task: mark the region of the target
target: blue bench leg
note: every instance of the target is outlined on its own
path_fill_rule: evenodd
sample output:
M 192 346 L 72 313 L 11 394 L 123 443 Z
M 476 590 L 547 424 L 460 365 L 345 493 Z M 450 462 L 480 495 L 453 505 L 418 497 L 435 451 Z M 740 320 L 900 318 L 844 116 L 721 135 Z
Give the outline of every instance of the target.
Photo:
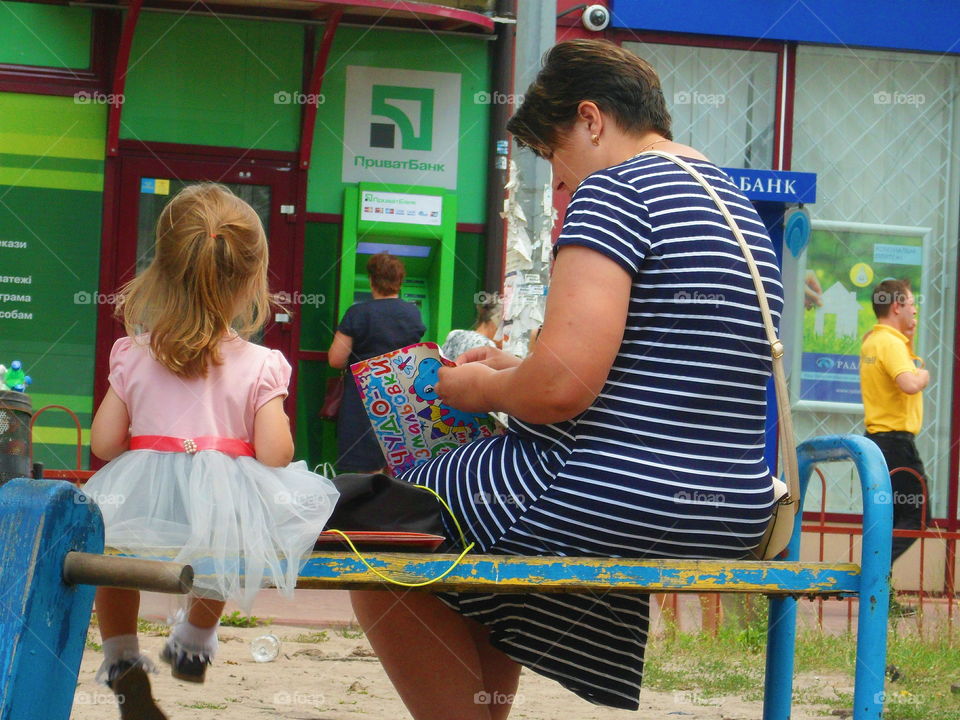
M 861 596 L 858 615 L 857 659 L 855 673 L 854 707 L 853 720 L 881 720 L 883 715 L 888 601 L 888 592 Z
M 813 465 L 820 461 L 853 460 L 860 479 L 863 496 L 863 532 L 857 637 L 853 720 L 882 720 L 883 713 L 891 547 L 892 543 L 892 495 L 888 469 L 879 448 L 867 438 L 847 435 L 816 438 L 802 443 L 798 450 L 800 469 L 801 499 L 805 492 Z M 799 527 L 796 527 L 787 559 L 796 559 L 799 546 Z
M 861 584 L 859 603 L 857 631 L 857 656 L 856 660 L 853 720 L 881 720 L 883 716 L 887 629 L 888 620 L 891 531 L 887 527 L 877 528 L 870 518 L 872 508 L 868 505 L 865 515 Z
M 764 694 L 763 720 L 789 720 L 791 712 L 796 624 L 797 600 L 788 597 L 784 598 L 770 598 L 768 618 L 767 649 Z

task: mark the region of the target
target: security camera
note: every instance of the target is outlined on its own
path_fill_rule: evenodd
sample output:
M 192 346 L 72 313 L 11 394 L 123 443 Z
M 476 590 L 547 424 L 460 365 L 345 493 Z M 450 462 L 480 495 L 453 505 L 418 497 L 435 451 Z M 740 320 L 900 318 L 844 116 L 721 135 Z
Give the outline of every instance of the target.
M 593 4 L 586 7 L 582 15 L 582 23 L 587 30 L 598 32 L 604 30 L 609 26 L 610 20 L 610 15 L 609 11 L 605 6 L 597 4 Z

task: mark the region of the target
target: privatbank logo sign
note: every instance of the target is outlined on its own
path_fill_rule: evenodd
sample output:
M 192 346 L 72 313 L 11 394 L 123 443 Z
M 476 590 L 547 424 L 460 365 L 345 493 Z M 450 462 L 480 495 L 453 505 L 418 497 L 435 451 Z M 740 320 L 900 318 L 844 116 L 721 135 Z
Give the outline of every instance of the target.
M 460 74 L 350 66 L 346 70 L 346 88 L 342 177 L 344 183 L 361 181 L 425 185 L 456 189 L 459 128 Z

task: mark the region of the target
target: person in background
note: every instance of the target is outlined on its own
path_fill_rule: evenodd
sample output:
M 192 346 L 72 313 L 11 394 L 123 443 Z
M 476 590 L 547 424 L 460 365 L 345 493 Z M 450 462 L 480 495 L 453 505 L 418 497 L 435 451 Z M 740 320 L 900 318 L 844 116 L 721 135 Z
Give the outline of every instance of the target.
M 915 437 L 922 426 L 923 404 L 922 393 L 929 383 L 930 376 L 921 359 L 915 354 L 912 341 L 916 327 L 916 308 L 909 280 L 887 279 L 873 290 L 872 301 L 877 323 L 864 337 L 861 348 L 860 369 L 861 390 L 865 415 L 866 437 L 878 445 L 891 471 L 901 468 L 908 469 L 891 474 L 894 529 L 918 530 L 929 516 L 918 476 L 925 478 L 924 466 L 915 444 Z M 891 564 L 904 554 L 917 538 L 893 538 Z M 891 613 L 912 614 L 913 608 L 891 600 Z
M 499 329 L 501 314 L 501 306 L 497 298 L 476 304 L 476 322 L 471 330 L 455 329 L 450 331 L 441 349 L 444 356 L 450 359 L 455 359 L 470 349 L 477 347 L 500 347 L 500 343 L 496 339 Z
M 426 329 L 417 306 L 398 298 L 405 275 L 405 269 L 401 260 L 385 252 L 371 256 L 366 265 L 373 299 L 352 305 L 346 312 L 338 327 L 328 352 L 328 363 L 335 368 L 347 368 L 350 364 L 419 342 Z M 357 473 L 376 472 L 383 469 L 386 462 L 355 384 L 349 374 L 345 380 L 343 397 L 337 421 L 338 437 L 338 458 L 335 465 L 339 473 Z

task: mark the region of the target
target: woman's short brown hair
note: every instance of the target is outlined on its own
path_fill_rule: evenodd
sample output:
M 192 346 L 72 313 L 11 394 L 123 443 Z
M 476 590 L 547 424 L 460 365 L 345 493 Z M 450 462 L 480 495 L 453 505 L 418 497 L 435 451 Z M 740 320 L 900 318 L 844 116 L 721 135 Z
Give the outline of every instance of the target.
M 401 260 L 386 252 L 381 252 L 370 257 L 366 266 L 367 273 L 372 287 L 381 295 L 391 295 L 399 293 L 405 276 L 405 268 Z
M 593 101 L 600 110 L 610 115 L 621 129 L 630 132 L 655 131 L 672 140 L 671 121 L 657 73 L 649 63 L 632 53 L 606 41 L 582 39 L 558 43 L 545 54 L 542 68 L 526 93 L 521 107 L 506 125 L 521 147 L 527 146 L 540 156 L 548 154 L 560 143 L 559 133 L 574 125 L 579 104 L 584 101 Z

